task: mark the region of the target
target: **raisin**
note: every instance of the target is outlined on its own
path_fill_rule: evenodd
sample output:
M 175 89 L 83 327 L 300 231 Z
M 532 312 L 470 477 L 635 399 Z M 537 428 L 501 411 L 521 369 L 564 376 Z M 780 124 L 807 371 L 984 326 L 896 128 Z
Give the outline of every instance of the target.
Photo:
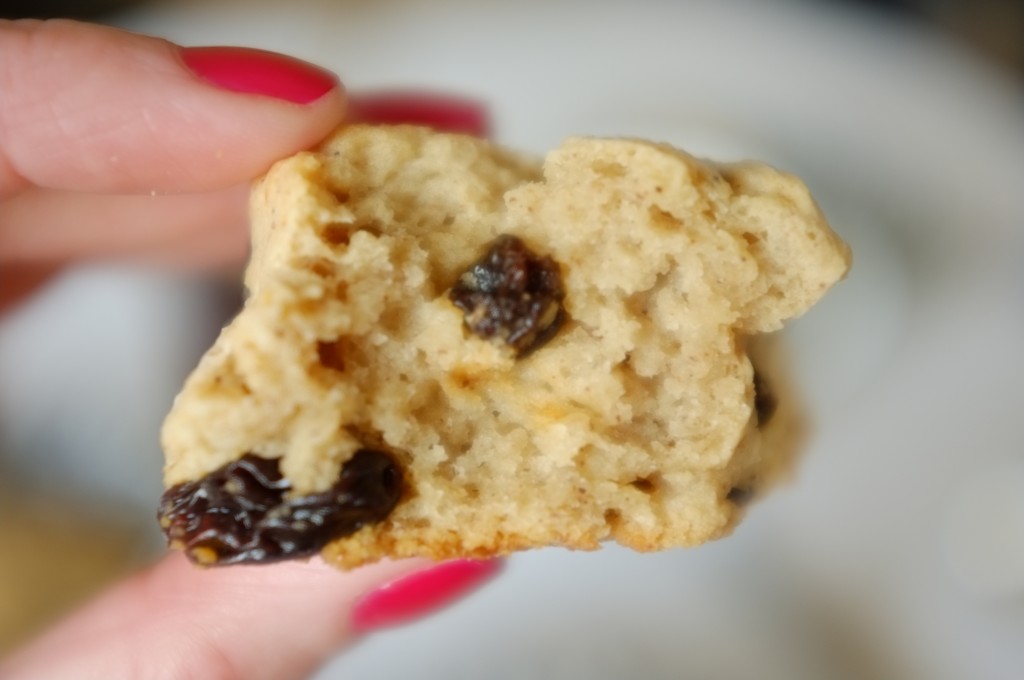
M 754 496 L 754 491 L 751 487 L 735 486 L 730 488 L 726 495 L 726 499 L 738 506 L 743 506 L 750 502 Z
M 503 341 L 520 357 L 534 351 L 552 338 L 564 321 L 565 313 L 562 305 L 565 293 L 558 264 L 548 256 L 539 256 L 532 252 L 520 238 L 504 234 L 493 241 L 484 255 L 464 272 L 448 295 L 451 301 L 464 312 L 465 325 L 473 333 L 485 339 Z
M 245 563 L 266 563 L 315 554 L 332 540 L 351 534 L 366 524 L 381 521 L 392 511 L 402 493 L 402 479 L 398 466 L 390 455 L 373 449 L 361 449 L 344 465 L 337 484 L 322 493 L 286 498 L 292 485 L 280 474 L 278 460 L 263 458 L 250 453 L 199 480 L 176 485 L 164 492 L 159 511 L 159 520 L 171 547 L 183 548 L 191 561 L 205 565 L 221 565 Z
M 772 417 L 775 413 L 778 405 L 777 399 L 770 389 L 763 377 L 755 368 L 753 377 L 754 393 L 754 406 L 758 419 L 760 425 L 766 424 Z

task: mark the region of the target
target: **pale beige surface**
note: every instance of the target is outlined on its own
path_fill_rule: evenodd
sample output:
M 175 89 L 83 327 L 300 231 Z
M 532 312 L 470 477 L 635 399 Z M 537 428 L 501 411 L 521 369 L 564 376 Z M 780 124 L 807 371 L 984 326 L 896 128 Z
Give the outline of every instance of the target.
M 388 555 L 488 555 L 536 545 L 559 544 L 588 549 L 609 537 L 641 550 L 696 544 L 728 533 L 741 513 L 727 493 L 781 466 L 795 444 L 796 415 L 770 360 L 759 369 L 779 394 L 780 408 L 761 432 L 753 412 L 752 368 L 746 353 L 753 338 L 806 311 L 849 267 L 849 251 L 832 233 L 800 180 L 760 165 L 713 166 L 666 147 L 636 141 L 571 139 L 547 157 L 541 182 L 536 166 L 478 140 L 408 128 L 350 127 L 314 151 L 278 163 L 253 191 L 253 260 L 245 278 L 251 294 L 244 309 L 201 362 L 176 402 L 163 430 L 168 485 L 197 478 L 248 452 L 282 459 L 282 469 L 300 494 L 323 489 L 335 481 L 341 465 L 360 445 L 383 443 L 401 458 L 410 491 L 387 520 L 328 547 L 328 557 L 348 567 Z M 462 315 L 445 293 L 495 235 L 518 234 L 538 253 L 552 256 L 562 267 L 569 320 L 549 343 L 524 359 L 463 331 Z

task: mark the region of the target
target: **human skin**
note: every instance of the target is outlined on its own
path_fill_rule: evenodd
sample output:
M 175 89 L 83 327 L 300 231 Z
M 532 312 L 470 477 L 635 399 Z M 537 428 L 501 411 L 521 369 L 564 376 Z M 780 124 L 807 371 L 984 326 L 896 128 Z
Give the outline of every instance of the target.
M 246 198 L 249 183 L 276 160 L 315 144 L 345 119 L 419 122 L 479 134 L 486 130 L 483 110 L 468 102 L 417 96 L 377 97 L 355 106 L 332 73 L 281 55 L 232 48 L 183 48 L 163 40 L 75 22 L 0 21 L 0 313 L 17 305 L 65 265 L 85 260 L 124 259 L 197 270 L 240 267 L 247 251 Z M 344 574 L 317 561 L 199 570 L 174 553 L 151 567 L 131 576 L 0 663 L 0 677 L 10 680 L 33 678 L 101 678 L 247 680 L 303 678 L 363 634 L 410 620 L 445 605 L 483 583 L 500 569 L 500 563 L 459 561 L 437 565 L 421 560 L 385 562 Z

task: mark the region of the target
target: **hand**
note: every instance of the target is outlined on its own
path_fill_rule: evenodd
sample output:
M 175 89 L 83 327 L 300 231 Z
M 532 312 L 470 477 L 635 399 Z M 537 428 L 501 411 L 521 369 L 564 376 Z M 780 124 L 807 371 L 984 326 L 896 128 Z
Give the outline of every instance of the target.
M 0 22 L 0 309 L 62 266 L 86 258 L 129 257 L 193 267 L 221 266 L 244 259 L 246 248 L 246 196 L 249 182 L 276 160 L 317 143 L 346 117 L 394 122 L 407 120 L 481 134 L 486 123 L 478 107 L 431 98 L 375 98 L 351 105 L 333 73 L 284 56 L 235 48 L 184 48 L 156 39 L 73 22 Z M 118 585 L 0 665 L 0 676 L 9 680 L 44 677 L 83 680 L 137 677 L 273 680 L 305 677 L 360 633 L 401 622 L 449 602 L 495 573 L 499 563 L 462 561 L 436 565 L 420 560 L 386 562 L 343 574 L 315 560 L 269 566 L 198 570 L 177 554 Z

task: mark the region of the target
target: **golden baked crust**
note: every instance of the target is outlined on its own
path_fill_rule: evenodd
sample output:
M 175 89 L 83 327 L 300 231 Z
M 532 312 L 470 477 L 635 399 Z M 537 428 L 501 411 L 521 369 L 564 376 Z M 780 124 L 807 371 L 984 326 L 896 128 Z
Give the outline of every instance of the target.
M 324 556 L 346 568 L 385 557 L 483 557 L 546 544 L 591 550 L 609 538 L 642 551 L 697 544 L 727 534 L 739 517 L 744 498 L 784 468 L 797 443 L 798 416 L 771 350 L 759 337 L 805 311 L 848 270 L 850 256 L 798 179 L 760 164 L 713 165 L 666 146 L 631 140 L 570 139 L 540 164 L 477 139 L 411 127 L 348 126 L 317 149 L 279 162 L 255 187 L 252 200 L 253 256 L 245 277 L 249 295 L 244 309 L 206 354 L 178 397 L 163 429 L 167 485 L 197 479 L 249 452 L 278 460 L 296 495 L 323 491 L 335 481 L 344 462 L 363 446 L 383 448 L 400 460 L 407 492 L 388 518 L 329 544 Z M 551 340 L 525 357 L 469 332 L 447 293 L 491 241 L 509 233 L 558 263 L 565 290 L 565 322 Z M 755 405 L 754 372 L 748 354 L 758 355 L 759 383 L 772 389 L 759 427 Z

